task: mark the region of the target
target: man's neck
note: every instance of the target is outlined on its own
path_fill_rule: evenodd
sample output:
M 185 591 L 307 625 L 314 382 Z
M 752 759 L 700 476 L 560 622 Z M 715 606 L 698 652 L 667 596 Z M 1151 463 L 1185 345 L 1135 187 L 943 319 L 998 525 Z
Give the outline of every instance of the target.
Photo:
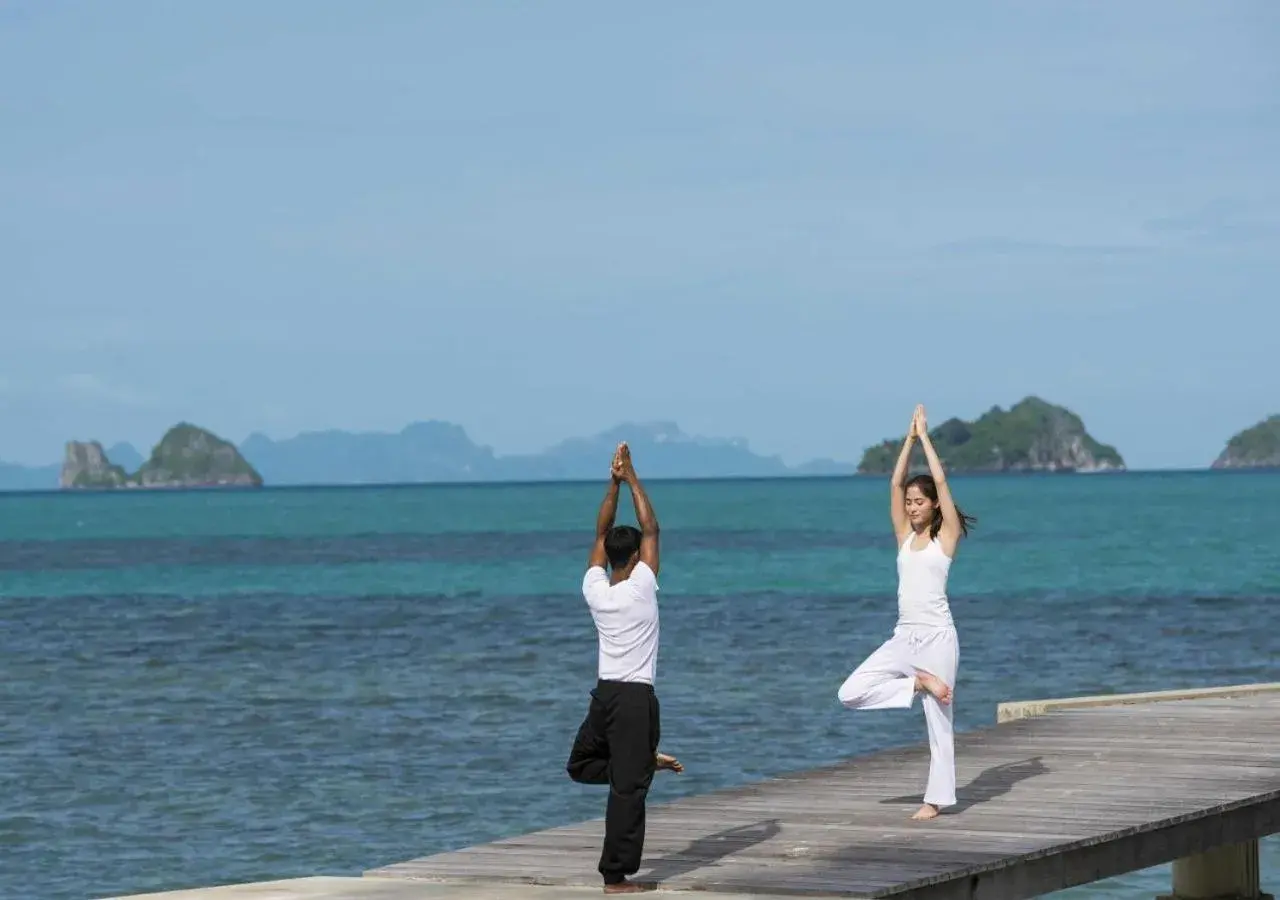
M 615 585 L 627 579 L 634 569 L 634 562 L 620 569 L 612 570 L 610 578 L 611 585 Z

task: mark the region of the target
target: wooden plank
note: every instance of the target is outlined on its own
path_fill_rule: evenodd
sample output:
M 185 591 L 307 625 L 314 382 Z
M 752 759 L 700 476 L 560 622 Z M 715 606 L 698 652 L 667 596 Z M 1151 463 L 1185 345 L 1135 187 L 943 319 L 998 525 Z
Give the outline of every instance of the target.
M 957 737 L 958 806 L 935 822 L 908 822 L 909 811 L 919 804 L 928 764 L 927 747 L 901 748 L 755 784 L 649 807 L 645 862 L 638 877 L 659 880 L 665 889 L 937 900 L 997 896 L 1017 900 L 1163 862 L 1228 841 L 1245 840 L 1280 831 L 1280 761 L 1273 746 L 1280 731 L 1280 695 L 1272 693 L 1232 698 L 1163 701 L 1146 707 L 1059 709 Z M 603 819 L 596 819 L 371 870 L 366 876 L 416 878 L 454 883 L 596 885 Z

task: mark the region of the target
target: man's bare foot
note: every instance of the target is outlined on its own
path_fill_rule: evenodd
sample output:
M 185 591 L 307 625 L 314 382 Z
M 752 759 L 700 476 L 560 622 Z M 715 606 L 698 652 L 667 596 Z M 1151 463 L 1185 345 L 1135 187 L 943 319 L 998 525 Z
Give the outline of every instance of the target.
M 656 754 L 656 766 L 658 770 L 669 770 L 678 774 L 683 772 L 684 766 L 674 757 L 660 752 Z
M 916 684 L 918 689 L 922 689 L 933 695 L 941 704 L 950 704 L 952 697 L 952 689 L 937 677 L 930 673 L 918 670 L 916 676 Z
M 939 808 L 926 802 L 911 818 L 914 820 L 926 820 L 935 818 L 939 816 L 940 812 Z
M 615 883 L 606 883 L 603 889 L 605 894 L 618 894 L 644 892 L 652 891 L 656 890 L 656 885 L 642 882 L 635 882 L 625 880 Z

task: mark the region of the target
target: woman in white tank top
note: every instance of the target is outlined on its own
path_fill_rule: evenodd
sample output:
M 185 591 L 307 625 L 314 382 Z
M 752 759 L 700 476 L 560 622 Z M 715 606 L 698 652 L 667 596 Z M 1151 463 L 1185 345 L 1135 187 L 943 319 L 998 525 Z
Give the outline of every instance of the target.
M 898 620 L 892 637 L 861 663 L 839 688 L 838 699 L 848 709 L 910 708 L 917 694 L 922 694 L 930 748 L 930 768 L 922 805 L 912 819 L 933 819 L 944 808 L 956 804 L 952 699 L 960 650 L 947 596 L 947 576 L 959 542 L 973 520 L 953 503 L 940 461 L 930 441 L 923 406 L 917 406 L 891 480 L 891 518 L 898 545 Z M 921 442 L 931 473 L 906 480 L 911 450 L 916 439 Z

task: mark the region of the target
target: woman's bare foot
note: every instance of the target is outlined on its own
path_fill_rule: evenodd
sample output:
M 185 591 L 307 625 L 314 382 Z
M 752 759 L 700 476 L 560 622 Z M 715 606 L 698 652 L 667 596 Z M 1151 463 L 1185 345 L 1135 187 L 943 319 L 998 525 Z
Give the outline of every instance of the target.
M 656 756 L 657 770 L 669 770 L 679 774 L 683 772 L 684 767 L 675 757 L 659 752 Z
M 933 674 L 918 670 L 916 676 L 916 690 L 925 690 L 937 699 L 942 704 L 950 704 L 952 697 L 952 689 Z
M 926 820 L 935 818 L 939 816 L 940 812 L 939 808 L 926 802 L 911 818 L 914 820 Z

